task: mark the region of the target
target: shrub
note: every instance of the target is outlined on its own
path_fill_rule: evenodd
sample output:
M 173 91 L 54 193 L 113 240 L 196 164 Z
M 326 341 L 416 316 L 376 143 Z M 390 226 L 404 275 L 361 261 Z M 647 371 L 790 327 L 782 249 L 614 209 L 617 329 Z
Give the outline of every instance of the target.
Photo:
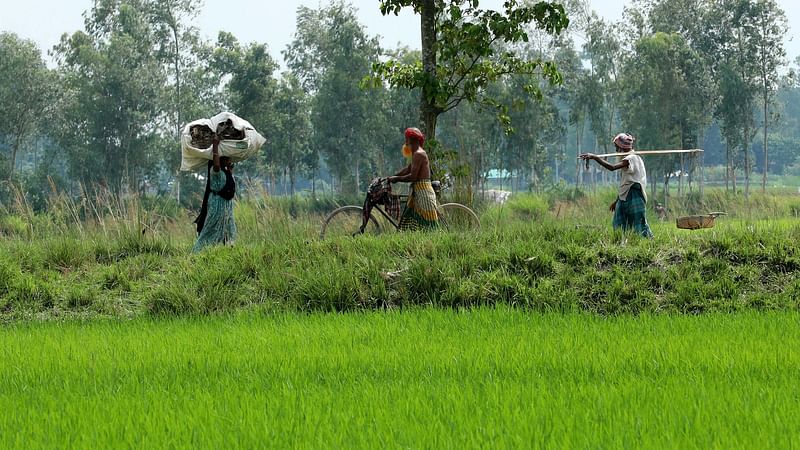
M 150 290 L 144 300 L 144 306 L 147 313 L 158 316 L 165 315 L 195 315 L 201 311 L 199 300 L 186 286 L 166 283 L 154 287 Z
M 17 215 L 8 215 L 0 218 L 0 235 L 4 235 L 14 237 L 20 237 L 27 236 L 30 230 L 28 222 L 26 219 Z
M 52 286 L 47 282 L 28 274 L 23 274 L 14 279 L 7 294 L 10 305 L 15 309 L 36 312 L 52 308 L 55 302 L 56 297 L 54 294 Z
M 7 296 L 14 285 L 18 277 L 22 274 L 18 264 L 14 263 L 11 259 L 4 255 L 0 257 L 0 298 Z
M 93 260 L 92 251 L 89 247 L 86 242 L 81 239 L 54 239 L 48 241 L 44 246 L 44 268 L 52 270 L 68 271 L 82 266 Z
M 93 305 L 99 298 L 99 293 L 95 287 L 88 285 L 71 285 L 65 288 L 64 300 L 67 307 L 74 308 L 84 308 Z

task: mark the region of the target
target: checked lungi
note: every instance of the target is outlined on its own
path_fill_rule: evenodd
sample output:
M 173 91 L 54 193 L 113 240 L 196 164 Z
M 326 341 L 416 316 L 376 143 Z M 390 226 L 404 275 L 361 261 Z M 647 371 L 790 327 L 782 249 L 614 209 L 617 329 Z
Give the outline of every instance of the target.
M 646 219 L 646 201 L 642 192 L 642 186 L 636 183 L 631 186 L 627 196 L 627 200 L 618 199 L 616 205 L 613 221 L 613 228 L 617 229 L 621 229 L 625 231 L 632 230 L 645 237 L 652 238 L 653 236 Z
M 411 190 L 406 207 L 400 219 L 399 228 L 402 230 L 415 230 L 434 229 L 438 227 L 438 219 L 436 195 L 430 180 L 421 180 L 411 184 Z

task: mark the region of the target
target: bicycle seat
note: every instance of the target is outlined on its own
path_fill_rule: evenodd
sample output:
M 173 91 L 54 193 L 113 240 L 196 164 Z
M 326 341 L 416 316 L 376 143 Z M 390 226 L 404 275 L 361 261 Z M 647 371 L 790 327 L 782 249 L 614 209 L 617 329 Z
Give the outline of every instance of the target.
M 431 183 L 433 189 L 436 193 L 440 192 L 441 188 L 441 182 L 437 180 L 433 180 Z

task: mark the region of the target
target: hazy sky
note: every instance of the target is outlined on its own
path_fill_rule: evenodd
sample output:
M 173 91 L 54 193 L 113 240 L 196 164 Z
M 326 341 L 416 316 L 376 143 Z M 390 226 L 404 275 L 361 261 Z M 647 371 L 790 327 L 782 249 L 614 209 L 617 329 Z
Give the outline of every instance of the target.
M 275 59 L 282 63 L 281 52 L 291 40 L 295 29 L 295 13 L 298 6 L 316 7 L 329 2 L 316 0 L 207 0 L 196 23 L 202 35 L 213 40 L 220 30 L 230 31 L 243 43 L 256 42 L 267 43 Z M 92 6 L 93 0 L 0 0 L 0 30 L 16 32 L 19 36 L 35 41 L 45 53 L 59 41 L 61 35 L 83 29 L 83 13 Z M 381 16 L 378 6 L 380 0 L 350 0 L 357 9 L 360 20 L 367 28 L 370 35 L 380 35 L 384 47 L 395 48 L 398 43 L 419 49 L 419 23 L 409 11 L 398 16 Z M 796 0 L 776 0 L 786 13 L 789 26 L 786 46 L 788 58 L 793 61 L 800 53 L 800 39 L 794 37 L 800 28 L 800 3 Z M 606 18 L 613 21 L 621 15 L 623 3 L 617 0 L 590 0 L 593 9 Z M 483 0 L 481 6 L 487 8 L 499 8 L 503 0 Z

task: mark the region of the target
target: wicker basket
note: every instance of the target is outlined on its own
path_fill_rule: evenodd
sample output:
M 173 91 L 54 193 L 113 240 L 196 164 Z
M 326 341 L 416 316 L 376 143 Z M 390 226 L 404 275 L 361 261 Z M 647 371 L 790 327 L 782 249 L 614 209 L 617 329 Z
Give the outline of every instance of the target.
M 714 212 L 704 215 L 696 215 L 680 217 L 676 219 L 676 226 L 681 229 L 688 229 L 693 230 L 703 228 L 711 228 L 714 226 L 716 217 L 727 214 L 723 212 Z

